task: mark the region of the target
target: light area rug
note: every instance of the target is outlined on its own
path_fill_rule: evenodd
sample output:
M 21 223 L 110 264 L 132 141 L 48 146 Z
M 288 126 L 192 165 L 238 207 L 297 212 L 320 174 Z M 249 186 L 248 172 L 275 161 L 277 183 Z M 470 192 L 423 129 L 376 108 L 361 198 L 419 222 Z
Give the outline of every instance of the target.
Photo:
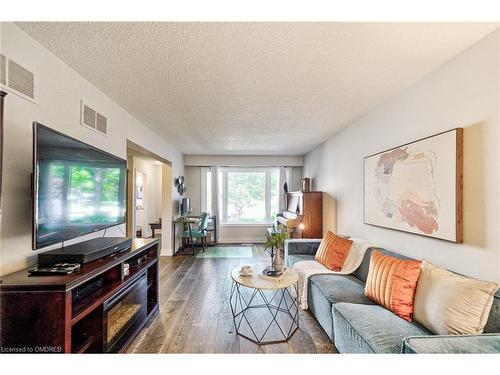
M 251 246 L 234 246 L 220 247 L 217 246 L 213 247 L 206 247 L 205 252 L 201 252 L 196 255 L 197 258 L 249 258 L 253 257 L 252 248 Z

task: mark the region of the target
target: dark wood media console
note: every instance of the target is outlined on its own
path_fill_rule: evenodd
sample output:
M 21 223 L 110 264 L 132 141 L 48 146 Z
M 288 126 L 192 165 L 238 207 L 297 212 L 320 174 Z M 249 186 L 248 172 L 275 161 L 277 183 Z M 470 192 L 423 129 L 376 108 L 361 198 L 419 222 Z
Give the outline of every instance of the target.
M 7 353 L 21 352 L 26 353 L 48 352 L 75 353 L 123 352 L 140 330 L 159 310 L 158 282 L 159 278 L 158 264 L 159 244 L 157 239 L 133 239 L 131 248 L 84 265 L 77 274 L 61 276 L 29 276 L 27 270 L 20 271 L 1 278 L 0 291 L 0 352 Z M 124 267 L 125 263 L 130 265 L 129 274 L 125 276 Z

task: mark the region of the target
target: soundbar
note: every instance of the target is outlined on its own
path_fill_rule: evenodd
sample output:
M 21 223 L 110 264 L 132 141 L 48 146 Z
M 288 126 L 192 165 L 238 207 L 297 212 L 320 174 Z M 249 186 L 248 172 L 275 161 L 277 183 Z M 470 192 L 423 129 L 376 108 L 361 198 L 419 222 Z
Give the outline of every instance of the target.
M 124 237 L 100 237 L 71 245 L 38 254 L 38 265 L 50 265 L 58 263 L 76 263 L 85 264 L 107 256 L 117 252 L 120 252 L 129 249 L 131 246 L 131 239 Z

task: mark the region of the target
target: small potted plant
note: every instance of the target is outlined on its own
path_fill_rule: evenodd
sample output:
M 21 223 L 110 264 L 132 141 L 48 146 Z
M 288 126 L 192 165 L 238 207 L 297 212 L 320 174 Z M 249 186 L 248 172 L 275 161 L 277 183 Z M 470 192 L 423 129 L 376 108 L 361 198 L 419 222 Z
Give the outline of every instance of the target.
M 283 270 L 283 259 L 281 253 L 284 247 L 284 241 L 290 237 L 290 230 L 288 226 L 283 224 L 278 224 L 273 230 L 272 232 L 267 234 L 267 239 L 265 245 L 265 249 L 271 249 L 272 266 L 268 269 L 266 273 L 273 276 L 282 274 Z

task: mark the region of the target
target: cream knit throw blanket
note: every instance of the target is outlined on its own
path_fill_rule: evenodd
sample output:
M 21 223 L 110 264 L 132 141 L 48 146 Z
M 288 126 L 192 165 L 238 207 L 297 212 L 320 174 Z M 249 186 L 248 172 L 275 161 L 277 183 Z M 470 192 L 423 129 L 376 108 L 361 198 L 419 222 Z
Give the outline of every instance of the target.
M 314 260 L 308 261 L 299 261 L 293 265 L 293 269 L 297 271 L 299 275 L 298 284 L 298 300 L 300 308 L 304 310 L 308 309 L 307 294 L 308 296 L 308 280 L 310 276 L 321 274 L 337 274 L 344 275 L 353 273 L 360 265 L 367 249 L 376 245 L 367 243 L 360 239 L 354 238 L 350 238 L 353 242 L 352 244 L 341 271 L 332 271 L 320 263 Z

